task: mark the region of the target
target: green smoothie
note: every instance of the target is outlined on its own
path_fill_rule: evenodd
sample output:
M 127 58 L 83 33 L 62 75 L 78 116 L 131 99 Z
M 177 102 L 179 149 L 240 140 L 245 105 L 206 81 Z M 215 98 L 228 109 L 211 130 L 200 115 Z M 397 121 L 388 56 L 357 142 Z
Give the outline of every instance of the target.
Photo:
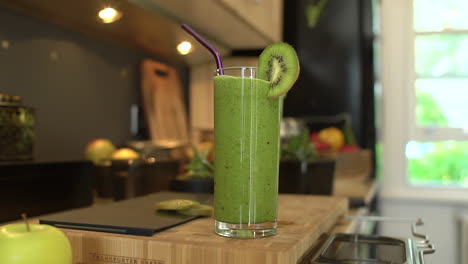
M 236 224 L 254 224 L 275 221 L 277 216 L 278 180 L 279 154 L 279 131 L 281 115 L 280 110 L 281 98 L 270 99 L 267 94 L 271 86 L 270 82 L 258 79 L 245 79 L 226 75 L 214 76 L 215 89 L 214 93 L 215 158 L 215 219 L 220 222 Z

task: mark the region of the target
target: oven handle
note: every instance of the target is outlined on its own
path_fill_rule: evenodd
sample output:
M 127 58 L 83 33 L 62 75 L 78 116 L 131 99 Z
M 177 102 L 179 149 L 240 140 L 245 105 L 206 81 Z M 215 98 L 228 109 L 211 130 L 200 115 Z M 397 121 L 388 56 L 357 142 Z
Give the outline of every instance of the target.
M 420 218 L 416 219 L 418 220 L 412 222 L 412 224 L 411 228 L 413 236 L 418 237 L 423 239 L 422 241 L 418 241 L 424 244 L 429 244 L 429 238 L 427 235 L 420 233 L 416 231 L 418 225 L 419 226 L 424 225 L 424 221 Z
M 436 249 L 434 244 L 430 243 L 428 236 L 417 231 L 417 226 L 420 226 L 424 224 L 424 221 L 420 218 L 415 219 L 413 218 L 386 217 L 382 216 L 344 216 L 344 218 L 360 221 L 375 221 L 386 222 L 384 221 L 391 222 L 411 222 L 411 231 L 414 236 L 423 239 L 418 241 L 414 241 L 418 250 L 418 255 L 420 264 L 424 264 L 425 263 L 424 259 L 424 255 L 431 254 L 435 253 Z
M 432 244 L 426 244 L 424 245 L 419 245 L 416 247 L 420 248 L 424 248 L 423 250 L 419 250 L 418 254 L 419 256 L 420 263 L 423 264 L 425 263 L 424 259 L 424 255 L 431 254 L 435 253 L 436 250 L 434 245 Z
M 422 238 L 424 240 L 417 241 L 415 242 L 420 243 L 425 245 L 429 244 L 429 236 L 418 232 L 417 230 L 417 226 L 425 225 L 424 224 L 424 222 L 422 218 L 412 218 L 396 217 L 374 216 L 351 216 L 347 215 L 349 216 L 344 216 L 344 218 L 353 220 L 362 221 L 367 221 L 388 222 L 410 222 L 411 224 L 411 230 L 413 235 L 418 238 Z

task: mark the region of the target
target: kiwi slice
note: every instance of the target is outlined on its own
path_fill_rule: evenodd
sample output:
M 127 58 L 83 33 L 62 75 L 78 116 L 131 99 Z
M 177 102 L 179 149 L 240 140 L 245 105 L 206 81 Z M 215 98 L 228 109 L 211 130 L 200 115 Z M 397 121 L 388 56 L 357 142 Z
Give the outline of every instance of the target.
M 199 202 L 191 200 L 179 199 L 174 199 L 172 200 L 167 200 L 159 202 L 155 204 L 155 208 L 158 210 L 180 210 L 187 209 L 195 205 L 199 205 Z
M 257 77 L 260 79 L 268 81 L 272 83 L 268 95 L 270 98 L 275 98 L 285 94 L 293 85 L 297 80 L 300 70 L 298 57 L 293 47 L 286 43 L 275 43 L 266 47 L 261 54 L 259 58 Z
M 211 216 L 214 210 L 212 206 L 204 204 L 196 204 L 189 208 L 180 210 L 177 210 L 178 213 L 189 216 Z

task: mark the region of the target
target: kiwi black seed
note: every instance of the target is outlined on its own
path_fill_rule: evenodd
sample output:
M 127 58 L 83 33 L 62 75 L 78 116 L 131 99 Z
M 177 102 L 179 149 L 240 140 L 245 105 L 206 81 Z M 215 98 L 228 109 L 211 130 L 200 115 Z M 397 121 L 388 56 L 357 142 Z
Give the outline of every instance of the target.
M 285 94 L 293 85 L 297 79 L 300 71 L 299 61 L 296 52 L 293 47 L 286 43 L 275 43 L 266 47 L 261 54 L 259 60 L 257 78 L 271 82 L 272 84 L 271 88 L 268 94 L 269 97 L 275 98 Z

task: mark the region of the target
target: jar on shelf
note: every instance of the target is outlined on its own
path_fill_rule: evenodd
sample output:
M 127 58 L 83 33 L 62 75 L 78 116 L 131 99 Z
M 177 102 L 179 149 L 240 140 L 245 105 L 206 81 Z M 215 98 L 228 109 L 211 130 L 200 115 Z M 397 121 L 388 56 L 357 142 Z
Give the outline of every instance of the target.
M 35 137 L 35 109 L 29 107 L 23 106 L 22 98 L 19 96 L 0 93 L 0 162 L 13 161 L 25 161 L 33 159 L 33 153 Z

